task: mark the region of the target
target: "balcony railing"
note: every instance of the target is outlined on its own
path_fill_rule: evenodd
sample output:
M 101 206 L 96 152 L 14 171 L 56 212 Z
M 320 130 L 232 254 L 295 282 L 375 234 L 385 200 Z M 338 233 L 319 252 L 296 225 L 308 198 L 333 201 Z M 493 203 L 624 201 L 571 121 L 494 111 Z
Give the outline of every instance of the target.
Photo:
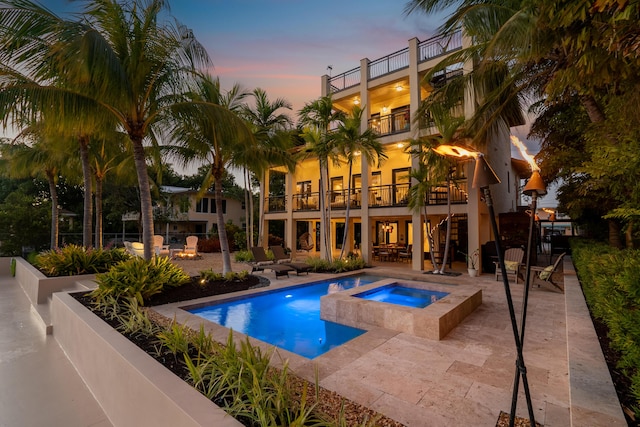
M 266 203 L 265 204 L 267 213 L 286 212 L 286 196 L 282 196 L 270 196 L 265 199 Z
M 319 210 L 319 192 L 310 193 L 298 194 L 293 195 L 293 211 L 312 211 Z
M 370 80 L 396 71 L 405 68 L 409 67 L 409 49 L 406 48 L 370 62 L 368 66 L 368 79 Z
M 418 44 L 418 62 L 424 62 L 442 55 L 458 50 L 462 48 L 462 33 L 460 30 L 448 37 L 437 36 L 422 42 Z
M 410 130 L 410 109 L 399 111 L 388 115 L 375 117 L 369 119 L 368 124 L 369 128 L 374 130 L 381 136 L 393 134 L 401 132 L 405 132 Z
M 424 41 L 418 44 L 418 62 L 423 62 L 462 48 L 462 33 L 459 31 L 449 37 L 437 36 Z M 368 81 L 404 68 L 409 67 L 409 49 L 406 48 L 369 62 L 367 71 Z M 361 71 L 359 66 L 353 69 L 329 78 L 330 90 L 332 94 L 360 84 L 361 78 Z
M 368 204 L 370 208 L 389 207 L 399 207 L 408 206 L 410 183 L 370 186 L 367 193 Z M 330 191 L 329 199 L 332 210 L 338 210 L 345 209 L 348 201 L 351 209 L 360 209 L 362 204 L 362 188 L 351 189 L 351 194 L 347 198 L 347 190 Z M 319 211 L 319 192 L 298 194 L 293 195 L 293 212 Z M 451 183 L 451 204 L 464 204 L 468 202 L 468 184 L 466 179 Z M 443 184 L 431 188 L 426 197 L 427 205 L 447 205 L 447 186 Z M 266 199 L 267 213 L 286 212 L 286 196 L 271 196 Z

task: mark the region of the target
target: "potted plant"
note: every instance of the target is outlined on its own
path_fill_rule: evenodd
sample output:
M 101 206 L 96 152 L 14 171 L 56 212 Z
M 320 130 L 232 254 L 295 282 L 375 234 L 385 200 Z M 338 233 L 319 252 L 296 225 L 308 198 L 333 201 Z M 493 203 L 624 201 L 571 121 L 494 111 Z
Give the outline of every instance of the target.
M 468 254 L 460 251 L 460 253 L 464 255 L 467 263 L 468 271 L 468 272 L 471 277 L 476 277 L 477 275 L 477 266 L 479 254 L 479 250 L 477 249 L 470 254 Z

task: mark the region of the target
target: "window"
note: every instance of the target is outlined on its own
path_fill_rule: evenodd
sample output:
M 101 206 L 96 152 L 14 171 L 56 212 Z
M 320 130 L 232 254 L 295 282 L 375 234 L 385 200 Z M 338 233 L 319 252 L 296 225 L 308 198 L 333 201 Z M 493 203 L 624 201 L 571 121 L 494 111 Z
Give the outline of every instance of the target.
M 205 197 L 200 200 L 196 202 L 196 212 L 203 213 L 208 213 L 209 199 Z M 214 204 L 211 205 L 214 206 Z
M 310 194 L 311 192 L 311 181 L 301 181 L 303 182 L 298 182 L 296 186 L 296 190 L 298 194 Z
M 211 208 L 211 213 L 217 213 L 217 207 L 214 199 L 212 199 Z M 226 201 L 224 198 L 222 201 L 222 206 L 223 214 L 226 214 Z

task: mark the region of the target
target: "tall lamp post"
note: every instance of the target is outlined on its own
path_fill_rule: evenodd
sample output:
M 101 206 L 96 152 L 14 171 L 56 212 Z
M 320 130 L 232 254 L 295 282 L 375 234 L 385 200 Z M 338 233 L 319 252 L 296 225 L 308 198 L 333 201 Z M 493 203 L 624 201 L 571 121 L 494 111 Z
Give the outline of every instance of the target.
M 482 154 L 478 153 L 476 157 L 476 162 L 472 187 L 479 188 L 482 192 L 488 209 L 492 228 L 495 237 L 495 243 L 499 266 L 501 270 L 504 288 L 508 306 L 517 353 L 516 366 L 516 378 L 514 385 L 510 418 L 510 427 L 514 426 L 516 408 L 520 377 L 521 377 L 525 394 L 529 416 L 531 426 L 535 426 L 535 419 L 523 355 L 523 342 L 525 313 L 523 310 L 522 319 L 522 331 L 519 332 L 513 301 L 511 294 L 499 236 L 499 232 L 495 216 L 491 192 L 489 186 L 500 182 L 497 176 Z M 528 295 L 529 280 L 527 271 L 525 287 L 525 295 Z M 529 265 L 530 253 L 530 248 L 527 263 Z M 532 231 L 530 231 L 530 241 Z

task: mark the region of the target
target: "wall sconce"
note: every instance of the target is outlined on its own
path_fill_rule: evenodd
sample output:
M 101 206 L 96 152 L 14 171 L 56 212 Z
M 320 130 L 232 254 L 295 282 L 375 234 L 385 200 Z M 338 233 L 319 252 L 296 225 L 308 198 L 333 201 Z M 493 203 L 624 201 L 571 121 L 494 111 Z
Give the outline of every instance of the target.
M 381 111 L 383 112 L 381 113 L 387 113 L 388 109 L 386 106 L 383 106 Z

